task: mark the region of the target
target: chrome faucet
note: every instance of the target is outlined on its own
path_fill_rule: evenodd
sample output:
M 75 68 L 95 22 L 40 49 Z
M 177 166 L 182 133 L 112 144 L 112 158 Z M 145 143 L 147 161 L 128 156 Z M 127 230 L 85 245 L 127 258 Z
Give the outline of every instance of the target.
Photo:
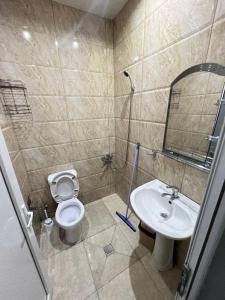
M 178 192 L 178 188 L 174 186 L 166 186 L 166 188 L 171 189 L 172 189 L 172 193 L 171 194 L 169 193 L 162 193 L 161 196 L 162 197 L 170 196 L 170 199 L 173 200 L 178 199 L 179 197 Z

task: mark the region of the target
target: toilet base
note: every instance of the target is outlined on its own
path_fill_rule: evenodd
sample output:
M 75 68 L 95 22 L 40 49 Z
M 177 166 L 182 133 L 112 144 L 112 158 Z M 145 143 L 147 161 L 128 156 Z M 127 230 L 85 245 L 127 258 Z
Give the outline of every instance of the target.
M 81 224 L 77 224 L 76 226 L 71 229 L 64 229 L 65 233 L 65 239 L 66 243 L 70 244 L 74 244 L 80 241 L 81 239 L 82 233 L 82 229 Z

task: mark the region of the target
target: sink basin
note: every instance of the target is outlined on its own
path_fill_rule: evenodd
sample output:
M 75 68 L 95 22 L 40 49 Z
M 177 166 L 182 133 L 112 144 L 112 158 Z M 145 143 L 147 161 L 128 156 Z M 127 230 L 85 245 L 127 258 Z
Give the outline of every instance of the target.
M 137 188 L 131 193 L 131 205 L 135 213 L 140 220 L 151 229 L 156 232 L 156 238 L 155 247 L 153 251 L 153 255 L 158 263 L 158 270 L 165 270 L 172 267 L 173 245 L 175 240 L 179 240 L 189 238 L 193 233 L 199 210 L 199 205 L 190 199 L 180 193 L 178 199 L 171 200 L 170 195 L 162 197 L 163 192 L 171 194 L 172 190 L 164 183 L 156 179 Z M 162 255 L 168 256 L 163 259 Z M 165 255 L 169 253 L 171 256 Z

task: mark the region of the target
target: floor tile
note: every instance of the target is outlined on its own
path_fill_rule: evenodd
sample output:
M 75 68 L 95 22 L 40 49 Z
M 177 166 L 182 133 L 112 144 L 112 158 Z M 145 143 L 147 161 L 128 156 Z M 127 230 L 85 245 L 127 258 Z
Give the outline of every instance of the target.
M 48 256 L 54 255 L 62 251 L 70 248 L 72 246 L 65 243 L 64 244 L 64 240 L 63 231 L 61 230 L 60 229 L 56 223 L 55 223 L 53 227 L 51 232 L 47 232 L 45 228 L 43 227 L 41 235 L 41 247 L 45 249 L 42 250 L 48 254 Z
M 138 228 L 139 221 L 136 216 L 132 215 L 129 219 L 135 226 L 137 231 L 135 232 L 134 232 L 123 222 L 119 223 L 119 226 L 124 234 L 128 240 L 132 248 L 135 252 L 139 258 L 140 258 L 149 253 L 149 249 L 142 244 L 141 241 L 141 234 Z
M 135 262 L 136 262 L 137 258 L 135 254 L 129 244 L 126 238 L 120 229 L 118 225 L 116 225 L 90 238 L 85 241 L 85 247 L 93 275 L 94 281 L 97 288 L 101 287 L 105 284 L 111 280 L 117 275 Z M 110 244 L 113 249 L 113 253 L 107 256 L 104 251 L 103 247 Z
M 154 263 L 151 253 L 149 253 L 141 259 L 142 262 L 145 268 L 156 285 L 161 292 L 164 297 L 163 299 L 168 300 L 172 299 L 174 297 L 177 287 L 181 273 L 181 271 L 179 268 L 175 267 L 172 269 L 167 271 L 161 272 L 158 271 L 155 266 Z
M 100 300 L 130 300 L 134 299 L 143 300 L 161 300 L 161 295 L 141 263 L 138 261 L 129 268 L 124 271 L 107 284 L 102 288 L 98 290 Z
M 94 202 L 86 206 L 85 207 L 85 217 L 82 223 L 83 237 L 86 238 L 96 234 L 111 226 L 115 224 L 115 222 L 110 213 L 105 205 L 102 201 L 97 201 L 99 202 Z
M 92 275 L 86 254 L 83 243 L 79 244 L 50 257 L 49 260 L 49 276 L 52 283 L 53 289 L 53 300 L 71 299 L 82 300 L 86 298 L 95 292 L 95 288 Z
M 116 214 L 116 211 L 121 212 L 119 213 L 125 214 L 126 212 L 126 205 L 124 201 L 116 194 L 114 194 L 103 198 L 102 200 L 108 209 L 114 219 L 117 223 L 122 221 L 121 220 Z M 129 208 L 129 213 L 130 215 L 131 211 Z

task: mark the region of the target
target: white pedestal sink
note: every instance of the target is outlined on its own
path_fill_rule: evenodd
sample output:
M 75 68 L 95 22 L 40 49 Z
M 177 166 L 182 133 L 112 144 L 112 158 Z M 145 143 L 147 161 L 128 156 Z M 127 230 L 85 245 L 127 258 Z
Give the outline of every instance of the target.
M 138 218 L 146 225 L 156 232 L 156 239 L 153 254 L 155 264 L 159 271 L 164 271 L 170 269 L 173 265 L 173 256 L 174 240 L 180 240 L 188 238 L 193 234 L 194 228 L 199 210 L 199 205 L 179 192 L 179 199 L 171 200 L 170 196 L 162 197 L 162 193 L 170 193 L 172 189 L 168 189 L 166 184 L 156 179 L 137 188 L 131 193 L 131 205 Z

